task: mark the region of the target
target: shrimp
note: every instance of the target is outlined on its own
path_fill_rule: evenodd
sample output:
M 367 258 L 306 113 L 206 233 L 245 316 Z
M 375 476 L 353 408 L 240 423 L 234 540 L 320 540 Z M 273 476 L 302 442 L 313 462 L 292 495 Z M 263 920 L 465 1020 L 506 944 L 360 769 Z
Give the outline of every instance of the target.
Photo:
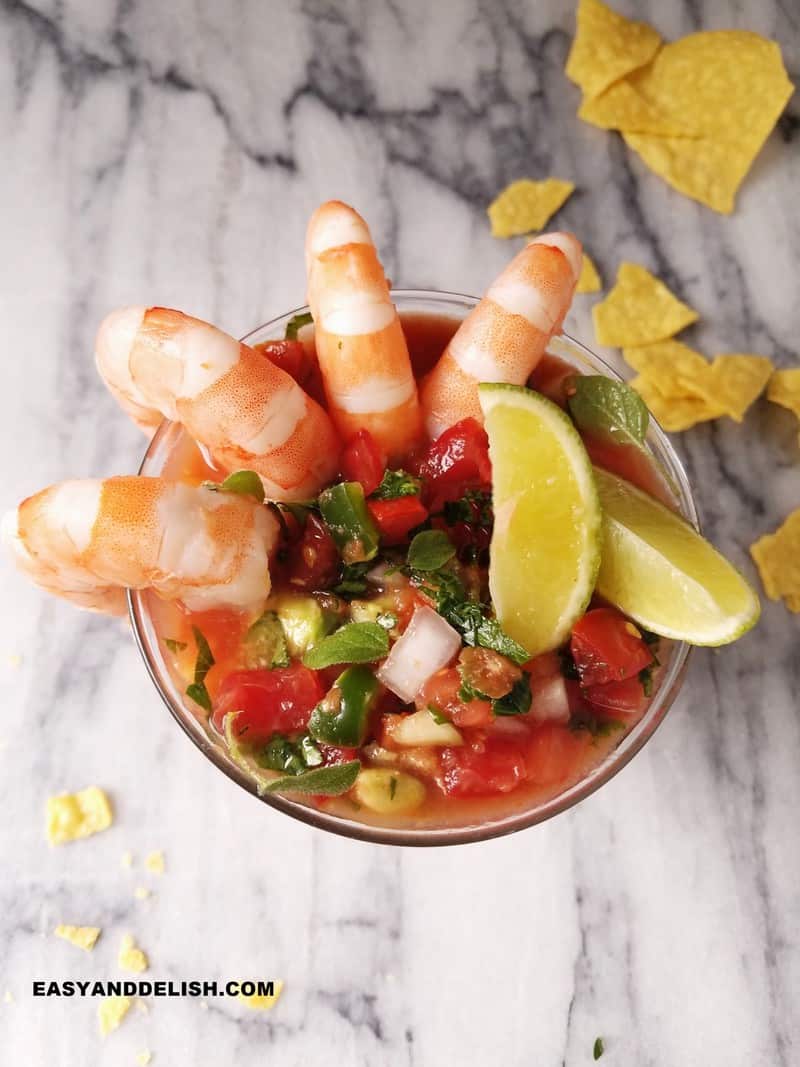
M 306 242 L 306 262 L 308 278 L 308 300 L 315 323 L 315 343 L 329 410 L 343 437 L 362 429 L 368 430 L 391 462 L 399 461 L 420 441 L 422 424 L 416 386 L 404 335 L 397 312 L 390 298 L 389 287 L 366 223 L 352 208 L 335 200 L 319 206 L 310 219 Z
M 278 540 L 279 524 L 271 512 L 251 498 L 157 478 L 130 476 L 105 479 L 70 480 L 53 485 L 30 497 L 2 518 L 2 536 L 19 566 L 37 585 L 86 609 L 113 614 L 125 614 L 125 588 L 151 588 L 166 599 L 180 599 L 192 612 L 221 607 L 245 610 L 261 607 L 270 590 L 269 555 Z
M 482 299 L 464 320 L 437 363 L 421 384 L 421 401 L 428 433 L 433 438 L 463 418 L 472 417 L 483 423 L 477 388 L 480 382 L 503 382 L 521 385 L 525 382 L 543 354 L 550 339 L 560 328 L 571 301 L 581 268 L 582 252 L 580 243 L 570 233 L 552 233 L 536 237 L 511 262 L 492 284 Z
M 253 469 L 261 476 L 267 496 L 277 500 L 300 500 L 312 497 L 333 477 L 338 465 L 339 440 L 329 416 L 287 373 L 258 352 L 210 325 L 177 311 L 161 308 L 129 307 L 112 312 L 101 324 L 96 343 L 96 366 L 114 397 L 142 428 L 151 432 L 164 417 L 181 423 L 219 470 Z

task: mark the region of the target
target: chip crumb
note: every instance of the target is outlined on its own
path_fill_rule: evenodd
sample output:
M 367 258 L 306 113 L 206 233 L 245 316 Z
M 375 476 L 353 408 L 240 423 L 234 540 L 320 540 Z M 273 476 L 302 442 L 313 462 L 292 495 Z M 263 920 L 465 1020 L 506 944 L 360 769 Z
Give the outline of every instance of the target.
M 124 996 L 110 996 L 103 999 L 98 1006 L 98 1023 L 101 1036 L 105 1037 L 118 1028 L 129 1010 L 132 1002 L 130 997 Z
M 140 973 L 146 970 L 149 966 L 149 962 L 146 954 L 136 945 L 132 935 L 128 934 L 123 936 L 118 955 L 118 964 L 121 969 L 136 973 Z
M 136 1061 L 139 1067 L 148 1067 L 152 1060 L 152 1053 L 148 1050 L 143 1050 L 137 1054 Z
M 96 943 L 101 932 L 100 928 L 94 927 L 67 925 L 58 924 L 54 931 L 54 935 L 69 942 L 75 946 L 86 951 L 91 951 Z
M 22 656 L 17 653 L 12 653 L 8 655 L 7 661 L 9 665 L 13 670 L 19 668 L 22 663 Z
M 254 994 L 249 996 L 240 992 L 237 997 L 248 1009 L 258 1011 L 265 1011 L 270 1010 L 281 996 L 284 984 L 283 980 L 274 980 L 273 985 L 275 991 L 272 996 Z
M 565 69 L 567 76 L 582 89 L 586 98 L 594 98 L 615 82 L 651 61 L 661 45 L 661 37 L 653 27 L 646 23 L 629 20 L 598 0 L 579 0 L 576 16 L 576 31 Z
M 95 786 L 91 786 L 74 794 L 65 793 L 48 798 L 46 809 L 46 826 L 48 842 L 52 845 L 62 844 L 93 835 L 110 827 L 113 821 L 113 816 L 108 797 L 103 790 Z
M 199 1003 L 200 1008 L 204 1011 L 208 1011 L 209 1010 L 209 1006 L 208 1002 L 204 999 L 202 999 Z
M 614 286 L 605 298 L 592 308 L 595 336 L 598 343 L 607 346 L 622 347 L 647 345 L 670 338 L 699 318 L 699 314 L 680 300 L 661 281 L 640 265 L 625 261 L 620 265 Z
M 145 860 L 145 866 L 148 871 L 159 875 L 164 873 L 165 869 L 165 860 L 163 851 L 157 850 L 148 854 Z
M 791 411 L 800 419 L 800 367 L 788 369 L 778 370 L 773 373 L 768 384 L 767 393 L 767 399 Z
M 600 276 L 594 263 L 585 251 L 583 253 L 581 271 L 576 288 L 576 293 L 583 294 L 597 292 L 602 289 L 602 282 Z
M 138 900 L 146 900 L 152 895 L 152 891 L 147 887 L 139 886 L 134 889 L 134 897 Z
M 10 990 L 6 990 L 4 994 L 4 1001 L 6 1004 L 10 1004 L 14 1003 L 15 999 L 13 994 Z
M 790 514 L 779 528 L 773 533 L 764 535 L 750 546 L 750 553 L 757 567 L 767 596 L 774 601 L 783 599 L 787 608 L 794 613 L 800 613 L 800 507 Z
M 554 178 L 549 178 L 538 181 L 523 179 L 513 182 L 504 189 L 489 206 L 488 211 L 493 236 L 503 238 L 525 235 L 542 229 L 553 215 L 558 211 L 574 190 L 575 186 L 572 182 Z
M 132 868 L 134 861 L 134 857 L 132 851 L 125 851 L 122 855 L 120 860 L 122 868 Z

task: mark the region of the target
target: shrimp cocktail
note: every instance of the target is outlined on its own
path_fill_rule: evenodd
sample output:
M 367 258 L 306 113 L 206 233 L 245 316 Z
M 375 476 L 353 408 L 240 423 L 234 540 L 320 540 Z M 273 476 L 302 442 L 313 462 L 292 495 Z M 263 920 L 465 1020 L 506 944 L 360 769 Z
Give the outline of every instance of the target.
M 308 311 L 288 319 L 284 338 L 248 345 L 176 310 L 136 307 L 114 312 L 100 325 L 97 368 L 124 410 L 150 435 L 168 419 L 170 447 L 156 477 L 139 476 L 63 482 L 26 499 L 5 521 L 5 536 L 21 568 L 43 588 L 91 610 L 121 614 L 132 589 L 136 630 L 148 619 L 167 689 L 180 694 L 178 717 L 192 716 L 204 749 L 252 791 L 306 820 L 375 840 L 465 840 L 528 824 L 590 791 L 634 751 L 648 721 L 666 710 L 689 644 L 724 645 L 756 622 L 759 601 L 740 575 L 686 520 L 687 497 L 650 448 L 670 455 L 640 398 L 592 356 L 559 336 L 580 273 L 582 249 L 570 233 L 543 234 L 528 243 L 462 318 L 397 311 L 365 221 L 344 203 L 328 202 L 310 220 L 306 245 Z

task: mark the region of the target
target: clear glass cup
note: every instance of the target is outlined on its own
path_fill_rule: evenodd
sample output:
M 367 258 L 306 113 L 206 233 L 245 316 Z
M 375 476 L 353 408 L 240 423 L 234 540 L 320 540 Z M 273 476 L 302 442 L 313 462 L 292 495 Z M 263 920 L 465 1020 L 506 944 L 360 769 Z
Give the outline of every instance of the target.
M 259 796 L 254 781 L 229 756 L 223 741 L 199 720 L 191 703 L 173 678 L 164 659 L 145 593 L 131 590 L 128 595 L 130 615 L 135 638 L 153 683 L 177 723 L 206 757 L 236 783 L 269 806 L 320 829 L 365 841 L 406 846 L 426 846 L 477 842 L 524 829 L 567 810 L 594 792 L 620 771 L 647 742 L 664 719 L 684 681 L 691 647 L 682 643 L 673 643 L 656 692 L 643 717 L 586 776 L 543 802 L 484 821 L 477 818 L 468 824 L 427 827 L 377 825 L 318 809 L 308 803 L 273 794 Z M 646 442 L 684 517 L 697 528 L 697 516 L 689 484 L 680 461 L 662 430 L 651 420 Z M 478 301 L 474 296 L 423 290 L 392 290 L 398 312 L 442 316 L 461 320 Z M 578 370 L 620 379 L 616 372 L 590 350 L 566 334 L 552 340 L 548 351 L 574 364 Z M 184 432 L 179 425 L 165 421 L 152 439 L 138 473 L 151 476 L 160 475 Z M 280 316 L 251 332 L 243 340 L 251 344 L 283 338 L 287 320 L 308 308 L 299 308 Z

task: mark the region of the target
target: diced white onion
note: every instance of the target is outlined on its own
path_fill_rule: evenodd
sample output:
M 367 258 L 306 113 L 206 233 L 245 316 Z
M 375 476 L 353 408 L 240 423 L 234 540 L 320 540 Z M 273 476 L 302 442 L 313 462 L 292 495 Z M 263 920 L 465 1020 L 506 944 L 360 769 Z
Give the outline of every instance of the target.
M 393 568 L 386 562 L 381 562 L 366 573 L 366 580 L 372 584 L 380 588 L 395 588 L 401 586 L 408 581 L 400 571 Z
M 449 664 L 461 649 L 461 638 L 457 631 L 436 612 L 429 607 L 417 607 L 405 632 L 395 644 L 377 674 L 379 681 L 406 703 L 410 703 L 428 679 L 436 672 Z
M 560 674 L 541 679 L 533 679 L 531 683 L 532 699 L 529 716 L 539 722 L 548 721 L 566 723 L 570 716 L 569 698 L 564 678 Z

